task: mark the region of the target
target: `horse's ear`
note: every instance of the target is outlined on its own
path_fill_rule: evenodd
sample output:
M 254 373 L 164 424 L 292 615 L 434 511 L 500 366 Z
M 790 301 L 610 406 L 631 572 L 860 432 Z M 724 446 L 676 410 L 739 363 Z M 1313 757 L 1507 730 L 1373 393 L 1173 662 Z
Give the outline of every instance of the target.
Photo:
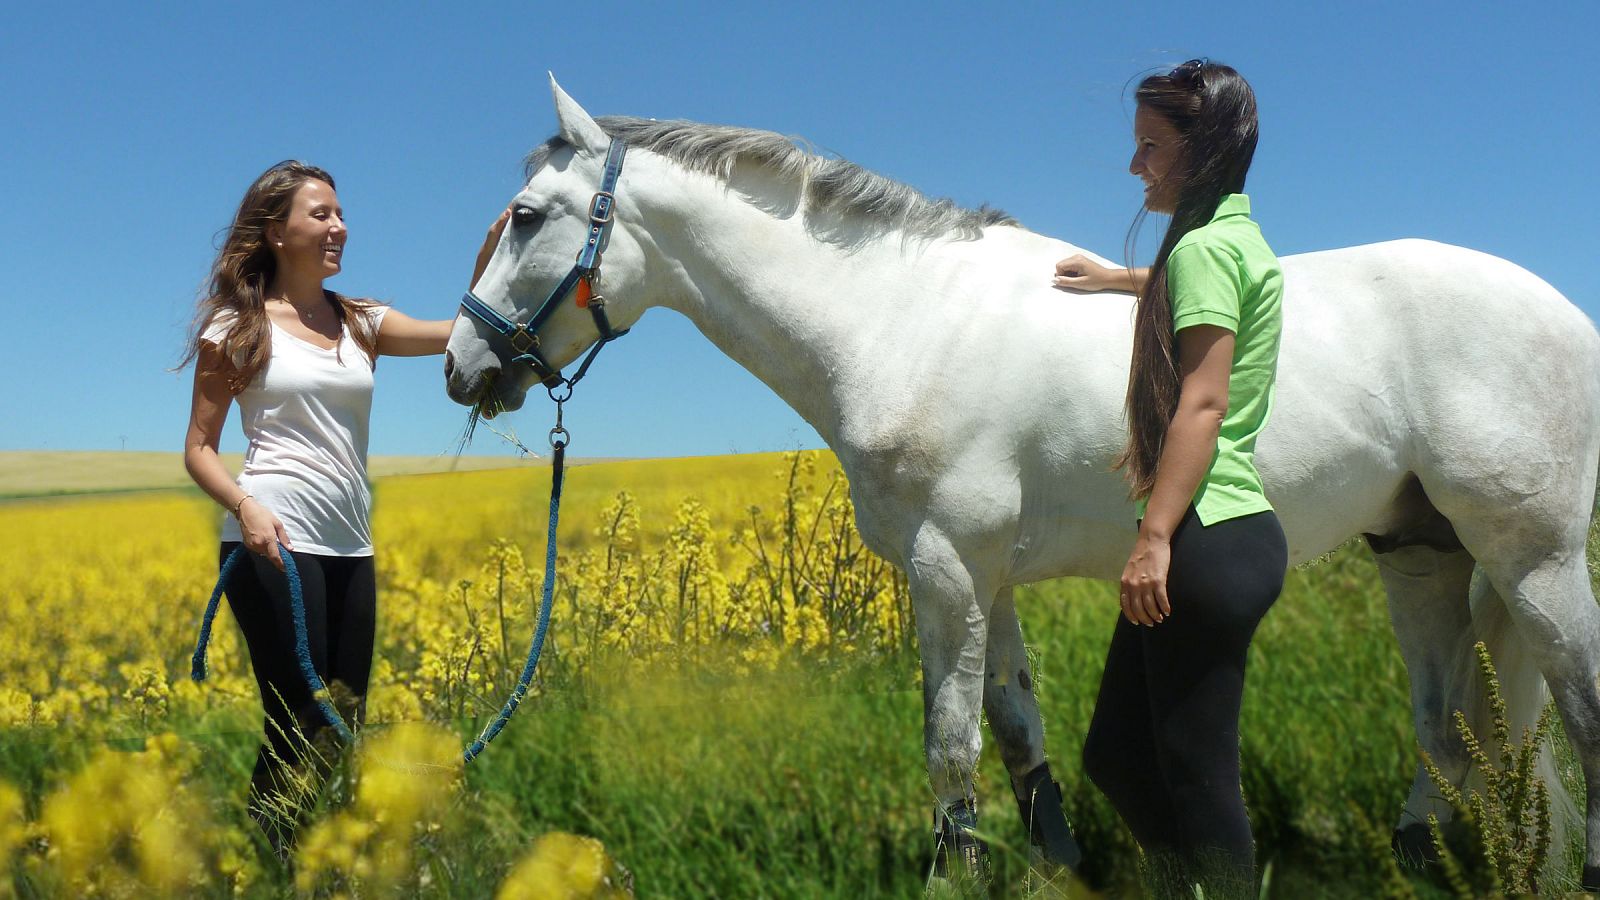
M 551 72 L 550 81 L 554 99 L 561 137 L 580 151 L 598 155 L 606 154 L 609 144 L 609 138 L 590 115 L 560 87 Z

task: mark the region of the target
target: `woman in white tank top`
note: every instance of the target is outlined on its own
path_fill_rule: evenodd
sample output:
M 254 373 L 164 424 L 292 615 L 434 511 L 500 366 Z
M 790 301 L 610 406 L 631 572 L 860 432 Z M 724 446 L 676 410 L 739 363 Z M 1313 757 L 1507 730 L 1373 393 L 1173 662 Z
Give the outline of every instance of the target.
M 193 398 L 185 445 L 185 466 L 196 483 L 231 514 L 223 523 L 219 561 L 241 544 L 251 552 L 250 564 L 235 566 L 224 589 L 247 641 L 265 712 L 265 732 L 247 802 L 278 856 L 287 859 L 308 798 L 326 775 L 327 747 L 308 754 L 307 746 L 326 744 L 331 734 L 296 663 L 289 594 L 279 544 L 293 553 L 302 584 L 312 660 L 347 722 L 360 723 L 371 662 L 376 606 L 366 463 L 369 411 L 377 355 L 415 356 L 443 354 L 454 320 L 421 321 L 373 302 L 348 298 L 324 289 L 324 280 L 339 273 L 348 234 L 331 175 L 315 167 L 288 160 L 265 171 L 247 191 L 215 262 L 184 362 L 196 361 Z M 248 446 L 242 473 L 234 480 L 217 457 L 220 435 L 232 403 L 238 402 Z M 475 282 L 505 227 L 508 211 L 491 226 L 472 277 Z

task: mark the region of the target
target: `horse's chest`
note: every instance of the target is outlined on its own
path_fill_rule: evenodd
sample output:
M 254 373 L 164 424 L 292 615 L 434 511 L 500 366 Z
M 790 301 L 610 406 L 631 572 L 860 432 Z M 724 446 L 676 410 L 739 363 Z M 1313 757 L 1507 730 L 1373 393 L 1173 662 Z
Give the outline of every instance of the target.
M 852 471 L 846 466 L 846 475 L 850 485 L 850 494 L 856 518 L 856 527 L 863 543 L 877 555 L 896 564 L 903 564 L 902 553 L 909 531 L 915 528 L 915 505 L 906 498 L 908 485 L 860 470 Z

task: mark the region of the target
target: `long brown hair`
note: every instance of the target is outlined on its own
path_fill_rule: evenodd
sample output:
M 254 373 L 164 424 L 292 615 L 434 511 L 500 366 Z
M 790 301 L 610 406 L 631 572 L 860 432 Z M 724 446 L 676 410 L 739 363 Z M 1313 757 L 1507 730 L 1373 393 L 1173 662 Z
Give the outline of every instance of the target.
M 1181 151 L 1174 168 L 1181 184 L 1174 213 L 1136 306 L 1132 362 L 1125 404 L 1130 436 L 1112 471 L 1126 467 L 1131 499 L 1146 497 L 1152 491 L 1167 430 L 1177 408 L 1180 384 L 1166 265 L 1174 246 L 1183 235 L 1210 222 L 1223 196 L 1242 192 L 1257 142 L 1258 124 L 1255 96 L 1247 82 L 1231 67 L 1202 59 L 1186 62 L 1167 73 L 1145 77 L 1136 90 L 1137 103 L 1164 118 L 1181 135 Z M 1147 212 L 1141 209 L 1130 232 L 1127 253 L 1131 269 L 1133 239 Z
M 226 379 L 233 395 L 245 390 L 269 362 L 271 353 L 270 320 L 265 311 L 265 294 L 277 270 L 267 237 L 268 224 L 287 220 L 295 193 L 306 181 L 317 180 L 335 188 L 333 177 L 325 170 L 294 160 L 287 160 L 274 165 L 257 178 L 245 194 L 211 269 L 209 282 L 198 305 L 180 369 L 198 356 L 205 331 L 214 321 L 228 324 L 219 346 L 223 358 L 231 365 Z M 325 292 L 342 326 L 371 361 L 375 361 L 377 337 L 366 315 L 351 315 L 372 305 L 371 301 L 351 299 L 330 291 Z

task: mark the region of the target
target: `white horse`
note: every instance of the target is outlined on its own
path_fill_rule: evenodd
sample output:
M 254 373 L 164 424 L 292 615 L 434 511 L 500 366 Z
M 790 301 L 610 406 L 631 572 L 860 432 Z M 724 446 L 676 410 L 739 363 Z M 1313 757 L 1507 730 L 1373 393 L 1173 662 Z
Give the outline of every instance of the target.
M 1118 580 L 1136 533 L 1134 507 L 1109 463 L 1126 438 L 1122 409 L 1131 349 L 1131 297 L 1120 294 L 1067 294 L 1049 285 L 1055 261 L 1082 249 L 1026 230 L 994 210 L 965 211 L 843 161 L 811 156 L 780 135 L 740 128 L 625 118 L 593 119 L 552 81 L 560 132 L 531 154 L 518 212 L 476 289 L 483 303 L 521 321 L 572 266 L 612 136 L 629 147 L 603 267 L 608 312 L 621 329 L 658 304 L 683 313 L 720 349 L 757 376 L 818 430 L 846 471 L 862 540 L 906 572 L 914 602 L 924 678 L 927 769 L 941 814 L 970 809 L 982 707 L 1018 791 L 1045 760 L 1040 721 L 1012 596 L 1013 586 L 1066 575 Z M 1550 687 L 1589 786 L 1600 786 L 1600 619 L 1586 569 L 1585 544 L 1600 464 L 1600 336 L 1586 316 L 1545 282 L 1507 260 L 1418 239 L 1284 257 L 1283 333 L 1274 413 L 1259 440 L 1256 461 L 1297 565 L 1365 532 L 1373 547 L 1408 670 L 1418 741 L 1458 785 L 1470 769 L 1449 712 L 1476 704 L 1461 665 L 1479 636 L 1490 640 L 1516 723 L 1534 720 Z M 519 408 L 534 375 L 504 369 L 482 321 L 459 317 L 446 353 L 447 392 L 457 402 Z M 539 329 L 544 356 L 558 367 L 575 359 L 598 335 L 589 313 L 566 301 Z M 1419 767 L 1395 840 L 1415 843 L 1428 813 L 1450 814 Z M 1588 791 L 1584 884 L 1600 881 L 1600 790 Z M 1058 810 L 1035 810 L 1035 819 L 1061 819 Z

